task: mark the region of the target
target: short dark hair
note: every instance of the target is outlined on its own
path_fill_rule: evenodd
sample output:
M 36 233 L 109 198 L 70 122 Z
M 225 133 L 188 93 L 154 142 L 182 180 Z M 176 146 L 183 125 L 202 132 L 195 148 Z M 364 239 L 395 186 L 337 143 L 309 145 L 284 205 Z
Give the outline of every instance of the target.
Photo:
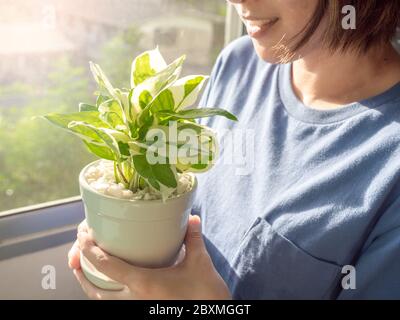
M 319 0 L 317 7 L 311 19 L 302 32 L 298 35 L 300 39 L 294 45 L 293 52 L 304 46 L 312 36 L 326 15 L 327 21 L 327 27 L 323 35 L 323 43 L 330 49 L 334 51 L 340 50 L 342 51 L 355 50 L 361 53 L 368 51 L 372 46 L 388 43 L 393 39 L 396 33 L 396 29 L 400 26 L 400 0 Z M 343 15 L 342 8 L 347 5 L 354 6 L 356 13 L 356 29 L 343 29 L 342 24 Z

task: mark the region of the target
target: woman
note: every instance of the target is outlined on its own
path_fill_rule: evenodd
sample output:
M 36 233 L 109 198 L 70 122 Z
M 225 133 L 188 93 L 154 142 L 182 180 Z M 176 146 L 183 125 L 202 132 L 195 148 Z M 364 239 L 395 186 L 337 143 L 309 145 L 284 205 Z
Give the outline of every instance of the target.
M 210 172 L 199 176 L 199 188 L 193 213 L 202 217 L 202 231 L 198 216 L 191 217 L 186 240 L 186 255 L 183 261 L 170 268 L 154 270 L 134 267 L 108 255 L 94 244 L 83 223 L 78 234 L 78 240 L 70 252 L 70 264 L 86 293 L 92 298 L 205 299 L 291 298 L 334 299 L 367 298 L 400 298 L 400 57 L 390 44 L 400 20 L 400 2 L 389 0 L 245 0 L 232 2 L 245 23 L 249 34 L 235 41 L 225 48 L 218 58 L 200 105 L 225 107 L 238 116 L 239 122 L 234 124 L 221 118 L 205 121 L 219 133 L 229 129 L 248 132 L 246 152 L 252 159 L 248 173 L 238 172 L 238 165 L 225 161 L 237 140 L 221 142 L 221 159 Z M 79 247 L 100 271 L 127 285 L 126 291 L 116 293 L 99 290 L 86 281 L 79 269 Z

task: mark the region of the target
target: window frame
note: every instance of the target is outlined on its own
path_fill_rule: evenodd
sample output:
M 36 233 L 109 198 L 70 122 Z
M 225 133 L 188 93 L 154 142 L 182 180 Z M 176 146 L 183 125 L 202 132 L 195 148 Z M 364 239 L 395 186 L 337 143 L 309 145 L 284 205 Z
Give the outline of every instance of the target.
M 244 26 L 242 22 L 233 5 L 229 3 L 227 3 L 227 8 L 225 24 L 225 37 L 224 46 L 226 46 L 231 42 L 244 34 Z
M 76 236 L 76 227 L 84 218 L 84 212 L 83 203 L 80 196 L 78 196 L 32 206 L 26 207 L 13 210 L 5 211 L 0 214 L 0 261 L 41 250 L 61 245 L 72 241 Z

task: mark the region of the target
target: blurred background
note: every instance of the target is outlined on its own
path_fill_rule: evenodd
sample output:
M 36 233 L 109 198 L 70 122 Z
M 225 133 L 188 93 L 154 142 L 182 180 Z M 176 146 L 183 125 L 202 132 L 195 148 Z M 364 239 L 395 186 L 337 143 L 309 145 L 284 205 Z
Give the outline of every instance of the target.
M 49 112 L 68 112 L 77 111 L 79 102 L 94 102 L 95 84 L 89 71 L 88 61 L 92 60 L 101 66 L 115 86 L 128 87 L 131 61 L 136 55 L 157 45 L 168 63 L 185 53 L 187 57 L 182 75 L 195 74 L 209 74 L 218 54 L 223 47 L 226 9 L 226 0 L 84 0 L 0 0 L 0 212 L 7 210 L 73 196 L 79 194 L 77 178 L 82 167 L 94 159 L 78 139 L 54 127 L 40 119 L 32 120 L 32 116 L 45 114 Z

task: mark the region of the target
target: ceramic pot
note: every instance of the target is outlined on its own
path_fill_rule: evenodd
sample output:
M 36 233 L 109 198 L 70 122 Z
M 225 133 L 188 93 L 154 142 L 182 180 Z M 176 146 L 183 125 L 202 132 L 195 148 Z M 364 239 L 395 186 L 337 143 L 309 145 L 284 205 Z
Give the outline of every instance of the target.
M 79 178 L 80 190 L 84 205 L 87 224 L 97 245 L 108 253 L 134 265 L 148 267 L 163 267 L 173 264 L 182 246 L 192 206 L 197 183 L 195 176 L 193 175 L 193 187 L 189 192 L 167 200 L 134 200 L 120 199 L 99 193 L 89 186 L 85 177 L 85 171 L 97 161 L 86 166 L 81 172 Z M 109 278 L 95 269 L 81 253 L 81 267 L 85 275 L 94 285 L 107 290 L 120 290 L 124 287 L 119 283 Z

